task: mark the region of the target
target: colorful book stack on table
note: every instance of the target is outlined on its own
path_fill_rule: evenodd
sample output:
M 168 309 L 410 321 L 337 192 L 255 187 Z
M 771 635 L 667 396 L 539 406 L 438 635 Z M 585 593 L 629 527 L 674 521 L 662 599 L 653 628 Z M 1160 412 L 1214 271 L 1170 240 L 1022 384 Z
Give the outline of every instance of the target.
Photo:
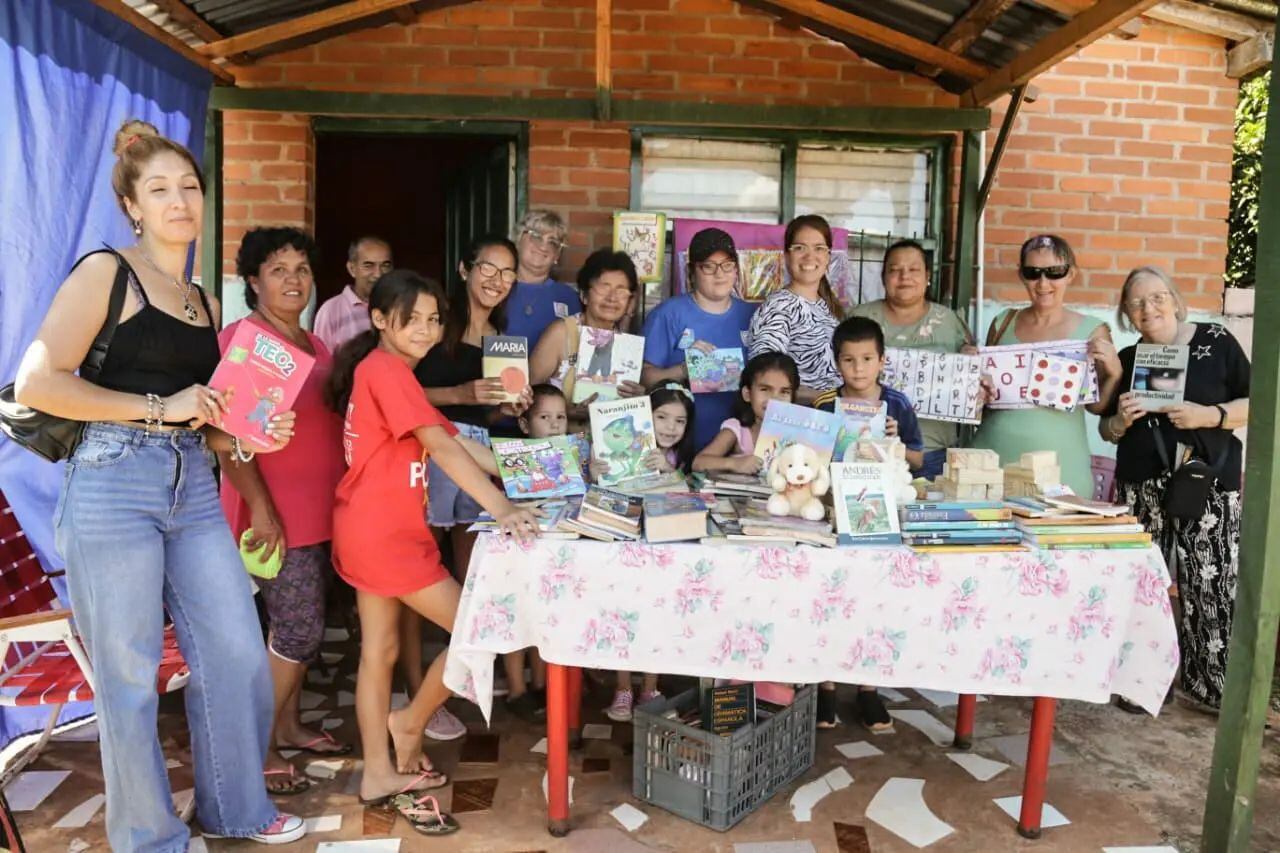
M 902 542 L 910 546 L 934 551 L 983 550 L 994 551 L 1021 550 L 1023 537 L 1013 521 L 1013 512 L 1001 501 L 948 501 L 944 502 L 919 502 L 905 504 L 901 511 Z
M 589 538 L 606 541 L 639 540 L 641 535 L 641 521 L 644 501 L 643 497 L 625 494 L 592 485 L 577 506 L 572 506 L 560 523 L 561 527 Z
M 1015 517 L 1014 523 L 1028 545 L 1047 550 L 1089 549 L 1129 549 L 1151 547 L 1151 537 L 1125 505 L 1103 503 L 1069 495 L 1056 497 L 1010 499 L 1009 503 Z

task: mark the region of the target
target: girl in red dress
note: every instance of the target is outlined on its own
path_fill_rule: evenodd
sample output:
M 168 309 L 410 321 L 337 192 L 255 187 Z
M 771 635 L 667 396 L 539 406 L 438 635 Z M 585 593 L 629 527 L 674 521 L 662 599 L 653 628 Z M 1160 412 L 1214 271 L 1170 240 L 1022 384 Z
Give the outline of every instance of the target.
M 392 670 L 398 655 L 398 616 L 405 605 L 450 632 L 453 626 L 461 589 L 442 564 L 436 543 L 424 521 L 427 456 L 498 521 L 503 531 L 526 541 L 537 533 L 535 518 L 527 511 L 516 509 L 475 463 L 472 455 L 489 453 L 480 445 L 468 446 L 445 417 L 427 401 L 412 369 L 440 338 L 443 293 L 439 285 L 405 269 L 380 277 L 368 300 L 373 328 L 351 341 L 337 354 L 329 400 L 344 417 L 344 447 L 348 469 L 337 489 L 334 515 L 333 556 L 337 572 L 356 589 L 362 638 L 355 704 L 365 758 L 360 795 L 365 803 L 392 803 L 420 831 L 436 834 L 457 828 L 451 817 L 440 814 L 432 798 L 413 795 L 448 783 L 423 754 L 422 733 L 429 718 L 450 694 L 443 683 L 444 653 L 432 663 L 409 707 L 390 711 Z M 394 763 L 387 747 L 388 731 L 394 745 Z

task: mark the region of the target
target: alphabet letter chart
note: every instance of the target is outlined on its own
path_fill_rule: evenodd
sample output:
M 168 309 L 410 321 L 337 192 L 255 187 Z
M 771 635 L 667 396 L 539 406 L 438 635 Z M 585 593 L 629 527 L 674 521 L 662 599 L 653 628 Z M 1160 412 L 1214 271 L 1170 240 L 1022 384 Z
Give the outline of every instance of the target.
M 981 419 L 981 387 L 982 359 L 978 356 L 935 352 L 918 349 L 887 348 L 882 381 L 910 397 L 918 417 L 977 425 Z
M 1015 344 L 980 348 L 981 372 L 990 377 L 997 395 L 987 406 L 993 409 L 1026 409 L 1036 405 L 1028 395 L 1028 387 L 1031 381 L 1032 352 L 1083 362 L 1086 366 L 1086 379 L 1078 405 L 1090 404 L 1099 400 L 1099 385 L 1093 364 L 1087 355 L 1087 340 L 1062 340 L 1029 344 Z

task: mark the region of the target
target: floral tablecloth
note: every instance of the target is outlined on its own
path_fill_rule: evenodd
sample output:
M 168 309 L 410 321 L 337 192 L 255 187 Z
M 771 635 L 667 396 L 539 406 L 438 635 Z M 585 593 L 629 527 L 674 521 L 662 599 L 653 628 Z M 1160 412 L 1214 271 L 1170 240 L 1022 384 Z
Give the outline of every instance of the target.
M 485 533 L 476 544 L 458 612 L 445 675 L 446 685 L 490 714 L 494 655 L 535 645 L 547 661 L 571 666 L 798 683 L 839 682 L 1005 695 L 1045 696 L 1101 703 L 1118 693 L 1156 714 L 1177 667 L 1178 648 L 1167 590 L 1170 576 L 1156 549 L 1031 551 L 979 554 L 917 553 L 905 548 L 821 548 L 542 540 L 529 547 Z

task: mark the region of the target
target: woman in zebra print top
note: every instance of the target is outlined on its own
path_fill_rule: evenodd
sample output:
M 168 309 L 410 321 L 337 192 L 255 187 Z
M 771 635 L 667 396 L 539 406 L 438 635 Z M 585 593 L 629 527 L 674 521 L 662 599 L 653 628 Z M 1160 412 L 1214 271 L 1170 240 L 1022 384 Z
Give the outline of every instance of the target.
M 782 352 L 792 357 L 799 368 L 801 387 L 796 390 L 796 403 L 810 404 L 818 394 L 842 385 L 831 349 L 833 331 L 844 314 L 826 276 L 829 267 L 832 245 L 832 231 L 825 219 L 816 215 L 805 215 L 793 219 L 787 226 L 784 242 L 786 262 L 791 281 L 787 287 L 770 295 L 755 314 L 751 324 L 750 357 L 766 352 Z

